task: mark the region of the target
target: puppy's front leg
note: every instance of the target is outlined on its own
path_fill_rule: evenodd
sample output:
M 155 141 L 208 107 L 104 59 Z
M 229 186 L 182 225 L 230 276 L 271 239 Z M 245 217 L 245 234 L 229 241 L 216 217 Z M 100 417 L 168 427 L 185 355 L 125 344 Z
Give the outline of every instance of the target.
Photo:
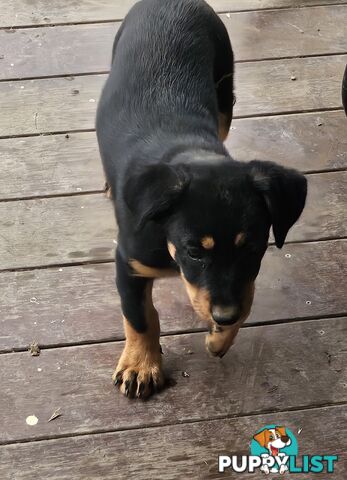
M 117 286 L 121 299 L 126 340 L 125 346 L 113 376 L 113 381 L 120 389 L 122 393 L 129 397 L 145 398 L 157 391 L 163 386 L 164 380 L 161 364 L 161 352 L 159 340 L 160 330 L 158 314 L 152 302 L 152 294 L 153 280 L 133 276 L 130 268 L 117 251 L 116 263 L 117 267 Z

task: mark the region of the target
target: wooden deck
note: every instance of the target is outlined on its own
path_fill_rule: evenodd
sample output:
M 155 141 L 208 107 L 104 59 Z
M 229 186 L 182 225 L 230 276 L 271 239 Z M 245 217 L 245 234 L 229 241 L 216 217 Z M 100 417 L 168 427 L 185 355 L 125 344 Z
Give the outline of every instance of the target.
M 0 372 L 0 480 L 214 479 L 239 477 L 232 473 L 217 474 L 218 454 L 248 454 L 249 442 L 256 431 L 268 424 L 283 424 L 296 433 L 301 454 L 341 455 L 334 474 L 304 474 L 295 478 L 345 480 L 347 447 L 346 277 L 347 257 L 346 183 L 347 179 L 347 122 L 341 106 L 341 82 L 347 59 L 347 0 L 209 0 L 227 26 L 237 56 L 235 117 L 227 144 L 234 157 L 244 160 L 259 158 L 298 168 L 308 176 L 309 192 L 307 207 L 281 252 L 271 245 L 264 261 L 252 314 L 241 332 L 232 351 L 221 360 L 210 359 L 204 348 L 204 326 L 194 315 L 179 280 L 157 281 L 155 299 L 161 318 L 165 368 L 174 385 L 148 402 L 130 401 L 115 391 L 110 376 L 123 344 L 120 306 L 114 283 L 114 256 L 116 229 L 111 203 L 103 195 L 104 180 L 94 133 L 94 115 L 100 91 L 107 75 L 113 36 L 134 0 L 0 0 Z M 39 356 L 32 356 L 27 348 L 36 341 L 42 350 Z M 262 474 L 239 474 L 244 479 L 262 478 Z M 34 415 L 39 422 L 28 426 L 27 418 Z M 48 421 L 57 409 L 61 415 Z

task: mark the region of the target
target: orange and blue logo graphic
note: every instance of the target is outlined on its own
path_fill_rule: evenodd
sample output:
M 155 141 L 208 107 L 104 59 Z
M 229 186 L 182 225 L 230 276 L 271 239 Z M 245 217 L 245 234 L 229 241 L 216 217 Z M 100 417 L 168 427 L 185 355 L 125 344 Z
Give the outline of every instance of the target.
M 244 455 L 240 456 L 236 455 L 229 456 L 221 455 L 218 460 L 219 472 L 232 471 L 239 473 L 247 472 L 252 473 L 258 470 L 267 475 L 271 473 L 277 473 L 281 474 L 290 473 L 333 473 L 335 464 L 338 460 L 338 455 L 304 455 L 299 458 L 299 451 L 298 442 L 292 431 L 287 427 L 274 424 L 267 425 L 256 432 L 251 439 L 250 448 L 250 455 Z
M 253 437 L 250 447 L 251 455 L 262 458 L 263 460 L 260 470 L 266 474 L 273 473 L 278 473 L 282 474 L 289 469 L 287 464 L 287 460 L 290 456 L 296 458 L 298 454 L 298 443 L 293 433 L 286 427 L 274 425 L 269 425 L 258 431 Z

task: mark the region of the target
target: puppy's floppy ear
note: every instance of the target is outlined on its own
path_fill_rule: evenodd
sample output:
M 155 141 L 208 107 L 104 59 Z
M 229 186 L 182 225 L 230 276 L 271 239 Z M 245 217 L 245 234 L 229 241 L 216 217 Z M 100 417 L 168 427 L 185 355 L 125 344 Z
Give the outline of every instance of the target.
M 157 220 L 170 210 L 188 186 L 190 182 L 190 176 L 187 167 L 183 165 L 172 166 L 164 163 L 159 164 L 147 165 L 141 167 L 133 172 L 129 172 L 129 177 L 125 184 L 124 193 L 124 200 L 134 217 L 138 229 L 142 228 L 148 220 Z
M 253 436 L 254 441 L 255 440 L 263 447 L 265 446 L 266 442 L 265 434 L 266 430 L 264 430 L 260 432 Z
M 259 192 L 263 195 L 271 216 L 272 221 L 272 225 L 276 246 L 282 248 L 289 230 L 298 219 L 302 212 L 305 205 L 307 190 L 307 182 L 305 177 L 295 170 L 282 167 L 272 162 L 258 161 L 252 161 L 250 164 L 252 180 Z

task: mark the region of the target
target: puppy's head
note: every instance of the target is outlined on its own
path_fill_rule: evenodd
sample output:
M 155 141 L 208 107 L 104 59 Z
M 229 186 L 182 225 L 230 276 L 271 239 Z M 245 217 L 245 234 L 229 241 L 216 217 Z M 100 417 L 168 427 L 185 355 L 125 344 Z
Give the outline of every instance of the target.
M 262 258 L 267 248 L 270 227 L 272 226 L 277 247 L 281 249 L 289 230 L 299 217 L 304 207 L 307 187 L 305 178 L 296 171 L 284 168 L 270 162 L 253 161 L 249 163 L 235 162 L 223 156 L 216 156 L 211 161 L 211 154 L 207 161 L 192 161 L 174 165 L 163 164 L 147 166 L 142 173 L 131 177 L 126 188 L 126 200 L 140 228 L 150 220 L 161 223 L 166 233 L 169 253 L 178 265 L 193 306 L 199 315 L 224 328 L 245 320 L 249 313 L 253 299 L 254 283 L 259 271 Z

